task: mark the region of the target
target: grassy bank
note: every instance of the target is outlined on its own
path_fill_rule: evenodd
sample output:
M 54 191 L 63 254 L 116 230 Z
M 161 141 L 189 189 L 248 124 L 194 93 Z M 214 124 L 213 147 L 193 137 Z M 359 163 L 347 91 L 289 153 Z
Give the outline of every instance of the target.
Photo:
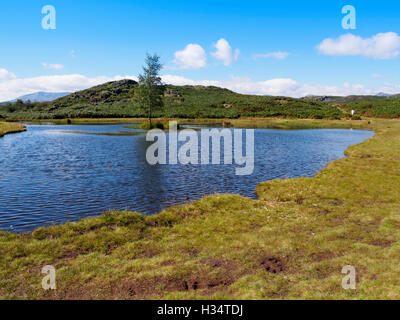
M 30 234 L 20 235 L 0 232 L 0 295 L 4 298 L 67 299 L 169 299 L 217 298 L 248 299 L 378 299 L 383 298 L 400 299 L 400 120 L 370 120 L 356 122 L 358 126 L 372 128 L 377 134 L 371 139 L 346 151 L 347 158 L 333 162 L 315 177 L 273 181 L 260 184 L 257 188 L 258 201 L 235 195 L 213 195 L 193 203 L 172 208 L 150 217 L 128 212 L 111 212 L 100 217 L 34 231 Z M 57 291 L 44 291 L 41 287 L 41 267 L 53 264 L 57 271 Z M 355 266 L 357 273 L 357 289 L 348 291 L 341 289 L 342 269 L 346 265 Z M 300 122 L 291 123 L 282 120 L 264 121 L 258 120 L 257 126 L 299 127 Z M 319 122 L 305 121 L 302 126 L 338 126 L 355 122 Z M 245 127 L 251 119 L 234 125 Z
M 373 119 L 357 120 L 325 120 L 303 119 L 292 119 L 290 120 L 278 118 L 264 118 L 242 117 L 238 119 L 212 118 L 183 119 L 173 118 L 155 118 L 151 121 L 155 123 L 159 122 L 166 124 L 170 121 L 176 121 L 180 124 L 187 125 L 213 125 L 220 126 L 227 125 L 228 127 L 243 128 L 276 129 L 286 129 L 290 130 L 305 129 L 317 129 L 332 128 L 347 129 L 352 128 L 357 129 L 370 128 L 374 121 Z M 58 119 L 36 120 L 28 121 L 35 124 L 42 124 L 53 123 L 63 125 L 69 124 L 78 125 L 101 125 L 124 124 L 140 124 L 148 120 L 145 118 L 81 118 L 77 119 Z
M 26 130 L 26 128 L 24 125 L 17 123 L 0 122 L 0 137 L 4 136 L 6 134 L 21 132 Z

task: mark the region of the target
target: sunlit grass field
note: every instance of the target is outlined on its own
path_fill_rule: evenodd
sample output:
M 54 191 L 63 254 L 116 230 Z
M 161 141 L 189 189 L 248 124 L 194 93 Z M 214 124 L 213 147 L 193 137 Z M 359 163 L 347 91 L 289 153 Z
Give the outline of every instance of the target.
M 400 120 L 337 121 L 241 119 L 232 121 L 235 126 L 295 129 L 300 128 L 351 127 L 368 128 L 377 132 L 374 137 L 359 145 L 350 147 L 346 152 L 347 158 L 331 163 L 315 177 L 272 181 L 257 185 L 258 201 L 236 195 L 213 195 L 192 203 L 168 209 L 150 217 L 130 212 L 109 212 L 97 218 L 86 219 L 79 222 L 39 229 L 29 234 L 0 233 L 0 296 L 7 299 L 206 299 L 400 299 Z M 41 268 L 46 265 L 53 265 L 56 269 L 57 290 L 43 291 Z M 356 290 L 343 290 L 341 268 L 347 265 L 355 266 L 357 274 Z

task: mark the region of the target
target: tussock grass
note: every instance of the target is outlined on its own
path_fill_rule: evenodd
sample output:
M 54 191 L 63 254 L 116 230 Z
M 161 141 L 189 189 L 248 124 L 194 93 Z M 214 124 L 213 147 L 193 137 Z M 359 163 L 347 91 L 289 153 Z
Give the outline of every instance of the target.
M 21 132 L 26 130 L 26 127 L 23 125 L 18 123 L 14 123 L 0 122 L 0 137 L 4 136 L 6 134 Z
M 287 179 L 262 183 L 257 188 L 258 201 L 236 195 L 213 195 L 192 203 L 168 209 L 154 216 L 148 217 L 129 212 L 110 212 L 99 217 L 38 230 L 28 234 L 0 233 L 0 295 L 4 298 L 61 299 L 285 299 L 400 299 L 400 120 L 371 120 L 358 124 L 374 130 L 376 135 L 362 144 L 351 147 L 346 151 L 347 158 L 332 162 L 314 178 Z M 41 267 L 49 264 L 55 266 L 57 271 L 57 291 L 44 291 L 41 287 Z M 357 289 L 348 291 L 341 288 L 342 268 L 345 264 L 355 266 L 357 273 Z M 300 125 L 283 122 L 279 125 L 290 127 Z M 328 122 L 319 122 L 318 126 L 329 126 Z

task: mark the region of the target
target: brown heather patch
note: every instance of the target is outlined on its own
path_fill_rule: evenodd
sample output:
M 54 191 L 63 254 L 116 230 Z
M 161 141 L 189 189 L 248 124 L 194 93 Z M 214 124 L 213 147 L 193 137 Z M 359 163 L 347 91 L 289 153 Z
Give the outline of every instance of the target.
M 183 254 L 193 258 L 197 257 L 200 253 L 200 250 L 197 249 L 193 247 L 189 247 L 191 248 L 182 248 L 182 250 L 181 250 Z
M 145 250 L 140 254 L 136 256 L 137 259 L 148 258 L 153 258 L 159 255 L 160 253 L 160 251 L 152 248 L 149 248 Z
M 333 206 L 337 207 L 340 206 L 340 207 L 344 205 L 344 201 L 340 199 L 336 198 L 329 198 L 319 197 L 320 201 L 322 201 L 327 204 Z
M 373 275 L 369 275 L 368 272 L 368 267 L 358 264 L 354 264 L 353 266 L 355 267 L 356 271 L 356 284 L 359 289 L 360 282 L 361 284 L 364 279 L 368 279 L 375 276 Z
M 366 241 L 365 243 L 370 245 L 377 246 L 384 248 L 387 248 L 391 246 L 392 244 L 397 242 L 396 240 L 392 240 L 386 239 L 380 238 L 382 239 L 375 239 L 370 241 Z
M 345 232 L 337 233 L 326 238 L 330 241 L 341 240 L 346 240 L 351 241 L 355 243 L 359 242 L 360 243 L 368 243 L 375 239 L 371 239 L 371 235 L 373 235 L 379 239 L 383 237 L 380 233 L 379 228 L 379 224 L 380 224 L 379 220 L 375 219 L 368 222 L 364 222 L 357 220 L 347 220 L 343 225 L 347 227 Z
M 162 261 L 159 265 L 160 267 L 164 267 L 171 266 L 175 264 L 175 261 L 170 259 L 169 259 Z
M 157 248 L 153 245 L 146 242 L 146 243 L 139 242 L 135 242 L 135 247 L 131 248 L 126 248 L 128 247 L 121 246 L 122 253 L 127 260 L 144 259 L 148 258 L 150 259 L 160 255 L 161 251 L 161 250 Z
M 312 253 L 310 256 L 311 259 L 316 262 L 320 262 L 326 260 L 330 260 L 335 258 L 339 255 L 329 251 L 323 251 L 325 252 Z
M 282 272 L 285 270 L 285 266 L 283 260 L 277 257 L 266 257 L 262 259 L 261 266 L 264 270 L 270 273 L 277 274 Z
M 61 256 L 57 259 L 57 263 L 65 261 L 73 260 L 77 258 L 80 254 L 79 252 L 71 250 L 64 250 L 61 254 Z
M 373 156 L 369 154 L 362 154 L 361 153 L 360 158 L 366 159 L 365 158 L 369 159 L 374 157 Z
M 114 250 L 118 248 L 118 245 L 110 245 L 106 251 L 105 255 L 111 255 Z
M 113 288 L 111 296 L 120 295 L 129 299 L 135 299 L 158 298 L 162 297 L 165 293 L 172 293 L 194 291 L 198 291 L 202 294 L 212 294 L 220 290 L 227 290 L 227 288 L 245 274 L 242 266 L 235 262 L 218 258 L 208 258 L 200 261 L 198 270 L 189 271 L 187 274 L 158 276 L 127 280 L 120 284 L 116 284 Z
M 325 279 L 329 277 L 334 274 L 341 274 L 341 270 L 340 270 L 334 265 L 323 265 L 319 266 L 316 266 L 313 273 L 309 275 L 313 278 L 321 279 Z

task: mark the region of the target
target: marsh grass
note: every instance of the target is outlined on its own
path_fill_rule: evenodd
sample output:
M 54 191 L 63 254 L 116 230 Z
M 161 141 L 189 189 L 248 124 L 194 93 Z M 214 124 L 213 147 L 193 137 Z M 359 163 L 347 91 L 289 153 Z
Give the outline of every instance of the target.
M 21 132 L 26 130 L 26 128 L 24 125 L 17 123 L 4 122 L 0 122 L 0 137 L 4 136 L 6 134 L 16 133 Z
M 0 233 L 0 294 L 3 298 L 48 299 L 314 299 L 400 299 L 400 120 L 369 120 L 370 122 L 357 121 L 357 125 L 374 130 L 377 135 L 361 144 L 350 147 L 346 152 L 347 158 L 332 162 L 314 178 L 287 179 L 261 183 L 257 188 L 258 201 L 236 195 L 213 195 L 192 203 L 171 208 L 149 217 L 130 212 L 109 212 L 99 217 L 47 228 L 40 228 L 29 234 Z M 284 120 L 249 120 L 233 124 L 245 126 L 250 124 L 260 127 L 280 126 L 286 129 L 301 128 L 354 126 L 353 122 L 301 122 L 291 123 Z M 57 291 L 44 291 L 41 287 L 41 268 L 47 264 L 54 265 L 57 271 Z M 348 291 L 341 289 L 341 270 L 344 265 L 353 265 L 357 272 L 357 289 Z
M 227 123 L 229 127 L 244 128 L 277 129 L 295 130 L 304 129 L 321 129 L 332 128 L 345 129 L 356 128 L 354 129 L 371 128 L 374 120 L 367 118 L 361 121 L 355 121 L 350 119 L 346 120 L 324 120 L 302 119 L 261 118 L 245 117 L 238 118 L 240 119 L 210 118 L 185 119 L 170 118 L 154 118 L 153 121 L 157 123 L 161 123 L 167 126 L 170 121 L 176 121 L 180 125 L 186 125 L 223 126 Z M 70 119 L 69 124 L 80 125 L 92 125 L 125 124 L 125 128 L 134 129 L 140 129 L 140 124 L 147 120 L 144 118 L 82 118 L 78 119 Z M 38 124 L 46 124 L 50 123 L 63 125 L 67 123 L 67 119 L 48 119 L 46 120 L 30 120 L 29 123 Z

